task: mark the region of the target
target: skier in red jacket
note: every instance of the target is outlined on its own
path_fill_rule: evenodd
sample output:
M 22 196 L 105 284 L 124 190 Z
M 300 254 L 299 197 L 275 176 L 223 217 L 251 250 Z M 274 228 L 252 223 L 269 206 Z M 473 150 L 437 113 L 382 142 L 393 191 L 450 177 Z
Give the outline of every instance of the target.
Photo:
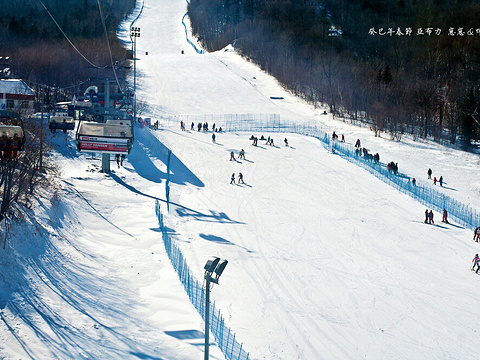
M 472 268 L 472 270 L 473 272 L 476 265 L 477 267 L 476 273 L 478 273 L 480 268 L 480 258 L 478 254 L 477 253 L 472 261 L 474 264 Z

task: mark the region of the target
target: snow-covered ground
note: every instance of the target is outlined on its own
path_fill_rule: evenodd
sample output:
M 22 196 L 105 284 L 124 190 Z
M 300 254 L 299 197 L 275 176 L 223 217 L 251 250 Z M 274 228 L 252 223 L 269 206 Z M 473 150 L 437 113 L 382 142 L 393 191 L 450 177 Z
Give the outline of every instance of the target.
M 336 155 L 327 152 L 317 139 L 290 134 L 262 134 L 274 137 L 277 146 L 251 146 L 250 133 L 221 133 L 212 144 L 211 132 L 180 131 L 179 124 L 170 125 L 166 119 L 176 115 L 243 114 L 279 114 L 285 120 L 314 123 L 326 130 L 344 134 L 351 144 L 358 138 L 373 152 L 379 152 L 382 162 L 397 161 L 402 172 L 417 178 L 419 186 L 434 186 L 425 179 L 429 166 L 437 177 L 443 175 L 446 186 L 439 191 L 480 209 L 479 157 L 425 141 L 413 141 L 406 136 L 398 143 L 383 135 L 376 139 L 370 130 L 332 119 L 285 92 L 276 81 L 236 55 L 231 49 L 199 56 L 187 42 L 181 21 L 187 5 L 184 0 L 147 1 L 136 26 L 142 27 L 138 43 L 138 97 L 151 105 L 155 113 L 148 114 L 165 126 L 156 131 L 136 127 L 136 142 L 122 169 L 113 164 L 111 174 L 99 173 L 100 159 L 75 152 L 72 135 L 57 134 L 51 139 L 55 146 L 53 157 L 62 169 L 55 197 L 40 199 L 35 203 L 24 226 L 11 229 L 8 249 L 0 251 L 0 359 L 198 359 L 203 357 L 203 322 L 190 303 L 166 255 L 154 209 L 155 199 L 161 200 L 166 224 L 196 277 L 201 281 L 205 262 L 212 255 L 229 260 L 219 285 L 213 288 L 212 299 L 253 359 L 465 359 L 476 353 L 480 337 L 479 315 L 480 277 L 470 271 L 471 261 L 480 245 L 472 241 L 472 231 L 455 224 L 441 224 L 441 214 L 435 213 L 436 226 L 423 224 L 425 207 Z M 167 152 L 173 150 L 170 212 L 164 207 Z M 229 161 L 229 152 L 246 150 L 246 160 Z M 244 173 L 245 185 L 230 185 L 230 175 Z M 211 359 L 224 359 L 211 336 Z M 282 138 L 287 136 L 291 147 L 283 147 Z M 285 100 L 271 100 L 270 96 L 281 96 Z

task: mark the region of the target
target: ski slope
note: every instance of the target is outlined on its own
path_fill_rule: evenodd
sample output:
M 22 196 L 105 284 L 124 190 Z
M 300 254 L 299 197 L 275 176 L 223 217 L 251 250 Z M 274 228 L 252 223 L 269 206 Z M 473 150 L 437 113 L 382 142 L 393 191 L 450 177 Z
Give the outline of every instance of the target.
M 285 92 L 273 79 L 239 57 L 229 48 L 215 53 L 198 55 L 187 42 L 181 21 L 187 6 L 183 0 L 147 1 L 136 25 L 142 29 L 138 44 L 138 98 L 149 103 L 153 113 L 146 114 L 162 124 L 158 131 L 136 127 L 134 148 L 121 169 L 112 162 L 112 174 L 99 173 L 100 159 L 75 152 L 72 135 L 56 134 L 52 139 L 54 158 L 61 168 L 56 196 L 37 199 L 24 226 L 12 229 L 9 240 L 10 252 L 2 252 L 0 285 L 0 359 L 197 359 L 203 357 L 203 323 L 187 297 L 165 253 L 154 209 L 155 199 L 160 201 L 169 233 L 184 254 L 193 273 L 202 281 L 204 263 L 213 255 L 230 261 L 210 296 L 252 359 L 464 359 L 476 352 L 479 341 L 479 277 L 470 271 L 471 261 L 480 245 L 472 241 L 472 231 L 455 224 L 441 224 L 441 214 L 435 213 L 436 226 L 423 224 L 425 207 L 338 156 L 328 152 L 317 139 L 291 134 L 262 134 L 273 137 L 277 146 L 251 146 L 250 133 L 220 133 L 213 144 L 210 132 L 181 131 L 179 124 L 169 121 L 179 115 L 242 114 L 279 114 L 285 120 L 314 123 L 329 132 L 334 130 L 352 143 L 359 137 L 363 145 L 380 154 L 382 162 L 397 161 L 401 171 L 417 179 L 419 186 L 434 186 L 425 179 L 429 166 L 437 177 L 445 177 L 444 193 L 478 208 L 480 196 L 478 156 L 404 136 L 401 142 L 391 141 L 385 133 L 378 139 L 367 129 L 328 117 Z M 165 204 L 166 163 L 169 149 L 173 152 L 169 212 Z M 243 172 L 245 185 L 230 184 L 231 173 Z M 229 162 L 230 154 L 244 148 L 247 159 Z M 212 336 L 211 359 L 224 359 Z M 287 137 L 291 147 L 283 147 L 282 138 Z M 271 100 L 270 96 L 281 96 L 285 100 Z

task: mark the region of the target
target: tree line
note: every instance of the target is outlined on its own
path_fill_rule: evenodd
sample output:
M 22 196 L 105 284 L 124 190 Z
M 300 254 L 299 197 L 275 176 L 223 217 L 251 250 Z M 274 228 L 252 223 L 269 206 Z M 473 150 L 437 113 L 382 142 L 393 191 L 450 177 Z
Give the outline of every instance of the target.
M 74 50 L 39 0 L 20 0 L 2 3 L 2 11 L 0 15 L 0 55 L 3 59 L 2 68 L 8 67 L 15 78 L 23 78 L 36 92 L 35 109 L 49 111 L 55 102 L 71 100 L 73 93 L 81 89 L 79 85 L 96 73 L 96 69 Z M 51 177 L 58 171 L 48 154 L 50 148 L 42 139 L 41 122 L 23 118 L 23 125 L 25 138 L 24 151 L 18 151 L 17 156 L 12 156 L 0 150 L 0 233 L 4 235 L 0 241 L 0 246 L 6 247 L 8 226 L 14 218 L 21 218 L 25 208 L 31 205 L 30 198 L 45 190 L 51 192 L 55 185 Z M 97 0 L 41 0 L 68 37 L 85 57 L 92 63 L 98 65 L 110 65 L 110 59 Z M 114 60 L 119 62 L 132 57 L 117 38 L 116 33 L 119 24 L 133 9 L 136 0 L 101 0 L 102 11 Z M 22 109 L 12 109 L 20 113 Z
M 194 34 L 209 52 L 233 43 L 238 52 L 274 76 L 289 90 L 316 105 L 328 104 L 332 113 L 354 121 L 368 122 L 377 136 L 381 132 L 389 132 L 392 138 L 400 139 L 402 134 L 407 133 L 423 138 L 432 137 L 436 140 L 454 143 L 459 139 L 466 148 L 470 148 L 473 140 L 480 140 L 480 117 L 477 113 L 480 102 L 480 26 L 476 21 L 480 14 L 480 5 L 477 1 L 467 0 L 460 3 L 452 0 L 324 0 L 320 1 L 292 0 L 191 0 L 188 9 Z
M 96 0 L 29 0 L 21 0 L 2 3 L 2 11 L 0 15 L 0 56 L 10 56 L 10 65 L 15 76 L 36 83 L 65 88 L 71 86 L 72 94 L 75 85 L 92 76 L 92 67 L 70 44 L 62 32 L 66 35 L 84 56 L 94 65 L 105 66 L 111 63 L 98 4 Z M 114 60 L 121 61 L 131 57 L 130 52 L 121 44 L 116 35 L 117 26 L 131 13 L 135 5 L 135 0 L 100 0 L 102 11 Z M 56 21 L 62 30 L 61 31 L 55 22 Z M 42 6 L 42 1 L 47 9 Z

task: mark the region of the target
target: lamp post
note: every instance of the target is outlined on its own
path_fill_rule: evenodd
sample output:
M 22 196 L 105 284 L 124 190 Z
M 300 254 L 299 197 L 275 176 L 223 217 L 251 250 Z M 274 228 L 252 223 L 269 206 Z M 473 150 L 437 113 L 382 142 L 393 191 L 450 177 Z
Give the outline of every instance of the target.
M 205 317 L 205 341 L 204 360 L 209 360 L 209 313 L 210 293 L 210 289 L 211 283 L 218 284 L 219 278 L 223 272 L 228 262 L 227 260 L 216 257 L 211 257 L 207 262 L 204 267 L 205 273 L 204 277 L 206 281 L 206 286 Z M 216 276 L 212 277 L 213 273 Z
M 140 27 L 131 27 L 131 33 L 130 35 L 132 39 L 133 49 L 134 70 L 134 99 L 133 110 L 134 116 L 133 118 L 135 122 L 136 120 L 136 59 L 136 39 L 141 36 L 140 35 Z

